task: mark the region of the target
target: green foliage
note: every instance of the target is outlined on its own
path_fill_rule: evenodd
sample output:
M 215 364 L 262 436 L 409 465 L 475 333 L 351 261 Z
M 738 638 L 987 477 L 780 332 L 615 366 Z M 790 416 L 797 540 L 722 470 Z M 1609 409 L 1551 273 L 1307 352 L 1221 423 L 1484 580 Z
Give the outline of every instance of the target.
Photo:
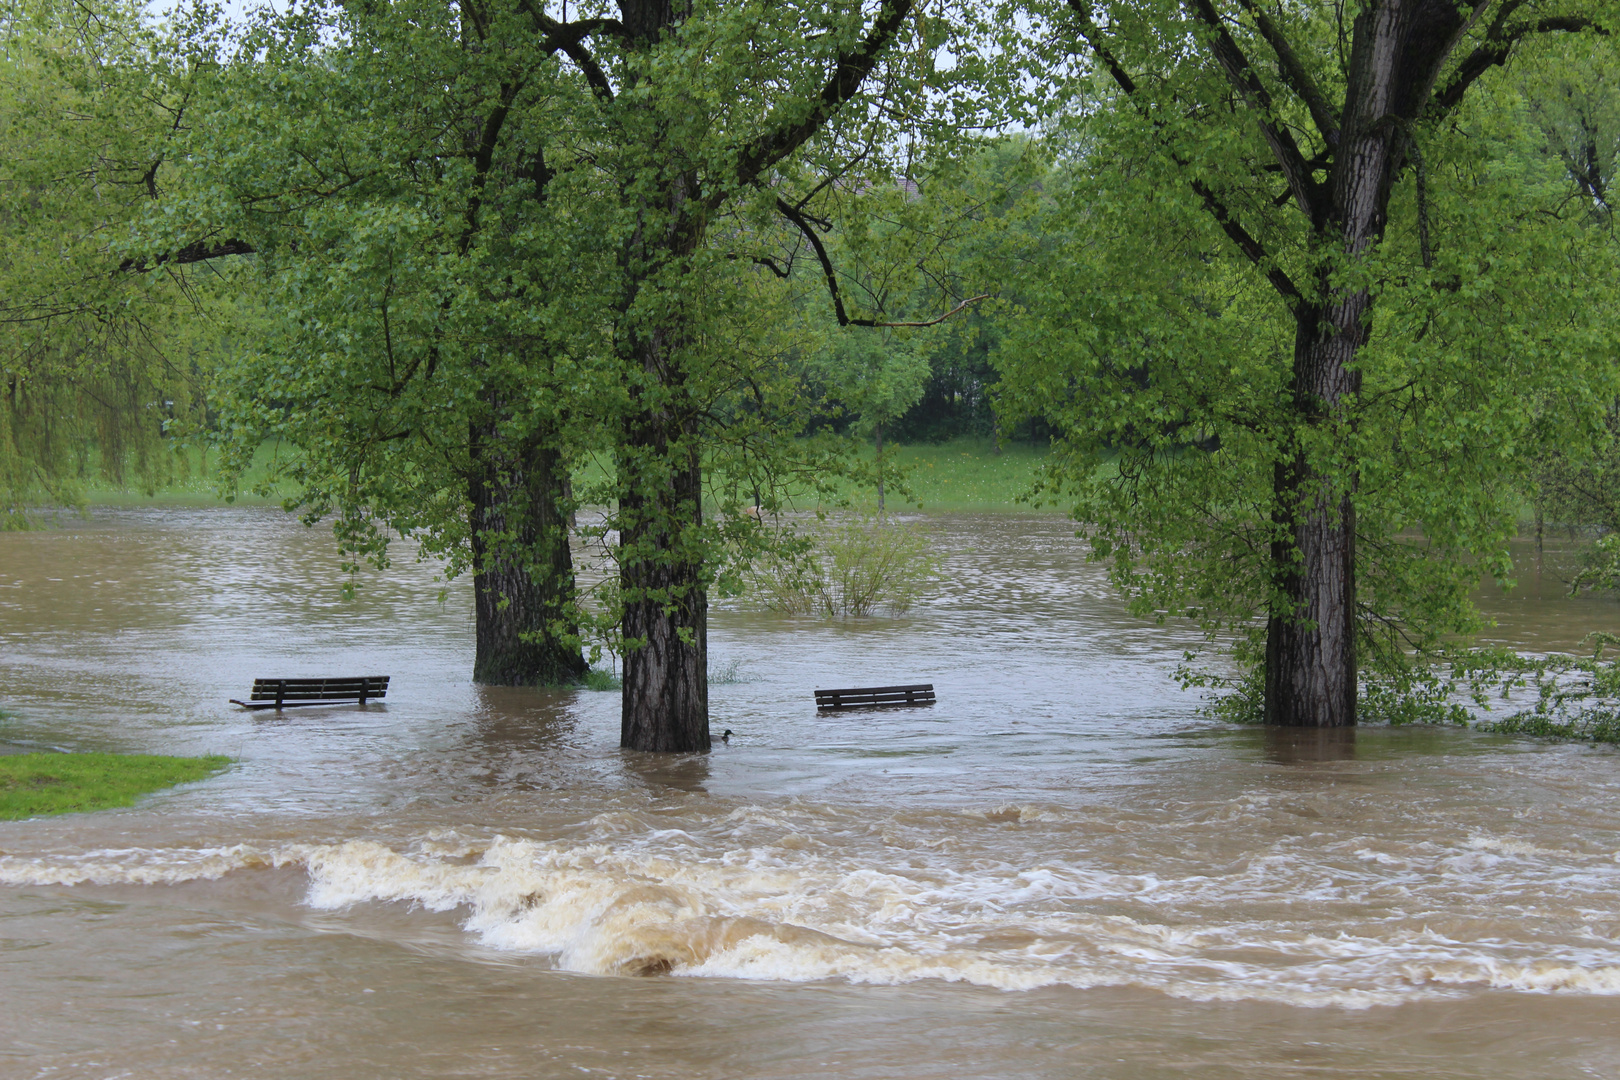
M 1588 655 L 1556 654 L 1540 657 L 1522 656 L 1506 650 L 1475 650 L 1450 659 L 1450 679 L 1468 686 L 1476 705 L 1488 705 L 1488 695 L 1507 702 L 1515 694 L 1534 691 L 1535 703 L 1500 720 L 1479 722 L 1480 730 L 1602 742 L 1620 742 L 1620 641 L 1620 636 L 1598 632 L 1587 637 L 1593 651 Z
M 1620 589 L 1620 533 L 1611 533 L 1600 538 L 1584 553 L 1582 566 L 1571 582 L 1571 592 L 1578 592 L 1584 588 L 1607 589 L 1611 590 Z
M 887 518 L 854 517 L 837 524 L 814 538 L 814 547 L 795 558 L 772 554 L 752 569 L 750 577 L 751 592 L 769 609 L 788 614 L 834 617 L 864 617 L 883 611 L 896 616 L 908 611 L 938 570 L 938 560 L 932 555 L 926 535 L 917 527 Z
M 227 769 L 231 759 L 219 756 L 195 758 L 152 755 L 32 753 L 0 756 L 0 819 L 15 819 L 131 806 L 143 795 L 179 784 L 205 779 Z
M 86 4 L 15 0 L 0 10 L 0 143 L 0 293 L 0 528 L 27 524 L 30 504 L 82 504 L 86 485 L 99 481 L 150 489 L 185 476 L 186 462 L 172 453 L 177 437 L 203 426 L 203 397 L 214 354 L 225 346 L 235 306 L 226 298 L 230 267 L 195 276 L 129 250 L 131 228 L 176 181 L 168 150 L 195 93 L 196 73 L 177 60 L 166 41 L 144 24 L 141 6 L 115 0 Z
M 1005 414 L 1044 415 L 1060 432 L 1042 479 L 1045 492 L 1065 497 L 1137 615 L 1190 618 L 1217 639 L 1236 642 L 1241 665 L 1262 663 L 1268 614 L 1291 610 L 1277 583 L 1305 559 L 1283 525 L 1297 508 L 1285 504 L 1277 470 L 1304 467 L 1323 482 L 1313 499 L 1348 495 L 1354 510 L 1359 658 L 1368 677 L 1367 714 L 1391 719 L 1445 708 L 1416 674 L 1446 638 L 1478 627 L 1469 596 L 1481 574 L 1508 575 L 1504 547 L 1526 479 L 1546 446 L 1585 446 L 1620 388 L 1620 319 L 1611 294 L 1620 265 L 1612 235 L 1593 227 L 1589 204 L 1536 121 L 1538 96 L 1511 72 L 1488 75 L 1447 122 L 1412 131 L 1423 168 L 1401 172 L 1382 239 L 1355 262 L 1332 254 L 1266 172 L 1273 157 L 1249 111 L 1226 107 L 1232 88 L 1217 64 L 1182 47 L 1206 36 L 1187 5 L 1103 4 L 1116 60 L 1138 76 L 1139 96 L 1127 102 L 1102 71 L 1073 89 L 1082 103 L 1055 131 L 1056 164 L 1029 199 L 1045 233 L 1062 239 L 1037 256 L 1024 287 L 1030 313 L 997 348 Z M 1331 417 L 1300 407 L 1293 383 L 1296 317 L 1265 276 L 1273 264 L 1299 282 L 1370 289 L 1378 310 L 1353 364 L 1361 385 Z M 1345 85 L 1332 5 L 1304 3 L 1278 16 L 1329 100 L 1341 101 Z M 1190 181 L 1203 183 L 1271 254 L 1259 267 L 1233 243 Z M 1529 42 L 1522 51 L 1550 72 L 1570 72 L 1557 51 L 1583 48 L 1612 66 L 1612 45 L 1596 39 L 1577 44 Z M 1246 19 L 1230 24 L 1249 56 L 1272 54 Z M 1289 126 L 1309 125 L 1302 106 L 1282 104 Z
M 592 668 L 586 672 L 583 681 L 585 688 L 594 691 L 612 691 L 619 690 L 622 686 L 622 681 L 614 672 L 597 668 Z

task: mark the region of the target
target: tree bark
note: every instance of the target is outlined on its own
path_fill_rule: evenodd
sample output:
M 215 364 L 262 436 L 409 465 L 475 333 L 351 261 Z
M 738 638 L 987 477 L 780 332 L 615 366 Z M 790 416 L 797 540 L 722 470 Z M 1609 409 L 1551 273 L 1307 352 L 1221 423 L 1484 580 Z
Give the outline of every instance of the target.
M 625 552 L 644 554 L 622 560 L 621 586 L 625 594 L 623 633 L 626 643 L 623 666 L 621 709 L 621 747 L 639 750 L 665 752 L 696 752 L 710 750 L 707 671 L 707 602 L 700 563 L 679 557 L 677 537 L 683 523 L 698 524 L 701 513 L 701 470 L 695 461 L 674 475 L 667 497 L 630 495 L 620 510 L 630 525 L 623 539 Z
M 470 432 L 473 471 L 468 488 L 472 505 L 470 527 L 474 574 L 476 648 L 473 681 L 490 685 L 560 685 L 577 681 L 588 668 L 578 643 L 563 640 L 577 632 L 568 614 L 575 579 L 565 517 L 561 509 L 565 470 L 559 451 L 537 436 L 506 452 L 493 422 L 473 421 Z
M 1368 6 L 1356 17 L 1340 135 L 1328 183 L 1310 205 L 1319 256 L 1313 298 L 1297 302 L 1292 407 L 1302 430 L 1345 426 L 1362 382 L 1355 358 L 1369 336 L 1374 301 L 1366 286 L 1346 287 L 1335 264 L 1364 260 L 1383 236 L 1394 179 L 1403 164 L 1408 122 L 1415 119 L 1456 16 L 1431 0 L 1388 0 Z M 1311 467 L 1301 446 L 1292 461 L 1279 462 L 1274 471 L 1276 538 L 1272 552 L 1275 595 L 1267 626 L 1264 721 L 1287 726 L 1340 727 L 1355 724 L 1357 698 L 1355 493 L 1360 475 L 1353 466 L 1330 479 Z
M 620 570 L 624 648 L 621 708 L 621 747 L 643 751 L 697 752 L 710 750 L 707 680 L 707 603 L 702 556 L 689 531 L 701 527 L 701 463 L 696 446 L 695 413 L 684 367 L 690 334 L 680 297 L 667 294 L 650 326 L 633 319 L 624 336 L 627 364 L 641 375 L 641 384 L 632 387 L 633 407 L 625 422 L 620 469 Z M 676 282 L 704 238 L 707 213 L 699 200 L 697 174 L 674 163 L 684 160 L 662 119 L 643 104 L 651 123 L 644 159 L 657 182 L 646 186 L 635 210 L 638 223 L 621 256 L 629 284 L 624 307 L 628 313 L 643 290 L 670 288 L 655 279 L 673 269 Z M 677 0 L 621 0 L 621 18 L 632 46 L 649 50 L 686 15 L 687 5 Z
M 1288 726 L 1342 727 L 1355 724 L 1357 692 L 1354 478 L 1333 483 L 1313 470 L 1301 452 L 1292 462 L 1279 462 L 1274 469 L 1276 539 L 1271 552 L 1277 594 L 1268 620 L 1264 714 L 1265 723 Z M 1300 316 L 1296 330 L 1294 407 L 1311 423 L 1325 422 L 1341 414 L 1347 398 L 1359 389 L 1359 374 L 1346 366 L 1355 354 L 1359 325 L 1352 334 L 1338 331 L 1328 314 L 1313 308 Z M 1367 303 L 1364 291 L 1351 299 L 1351 308 Z M 1337 315 L 1354 318 L 1347 310 Z
M 707 684 L 707 600 L 701 508 L 700 404 L 689 379 L 695 330 L 686 306 L 696 285 L 689 276 L 693 257 L 704 241 L 708 220 L 728 186 L 769 183 L 768 170 L 812 136 L 857 91 L 912 9 L 910 0 L 883 0 L 865 36 L 852 49 L 841 51 L 826 83 L 811 101 L 785 106 L 759 133 L 734 145 L 735 161 L 706 196 L 699 163 L 717 158 L 689 144 L 680 120 L 705 104 L 661 97 L 679 91 L 645 79 L 656 66 L 639 62 L 691 15 L 692 0 L 619 0 L 621 39 L 629 54 L 617 98 L 600 75 L 592 81 L 600 97 L 619 102 L 628 181 L 624 188 L 635 223 L 620 252 L 625 284 L 621 313 L 627 318 L 617 338 L 629 377 L 631 405 L 625 420 L 619 460 L 620 581 L 625 645 L 620 746 L 647 751 L 707 751 L 710 747 Z

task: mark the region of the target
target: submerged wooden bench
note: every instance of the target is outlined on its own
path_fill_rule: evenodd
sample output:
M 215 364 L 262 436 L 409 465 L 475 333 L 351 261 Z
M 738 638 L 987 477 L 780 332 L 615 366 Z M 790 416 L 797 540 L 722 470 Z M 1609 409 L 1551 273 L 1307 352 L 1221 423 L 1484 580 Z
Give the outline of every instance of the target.
M 832 710 L 900 706 L 932 705 L 936 701 L 933 684 L 914 684 L 898 686 L 818 690 L 814 691 L 818 710 Z
M 364 704 L 369 700 L 385 698 L 390 676 L 369 676 L 346 678 L 256 679 L 249 700 L 230 699 L 231 703 L 250 709 L 284 708 L 299 706 L 339 705 L 354 703 Z

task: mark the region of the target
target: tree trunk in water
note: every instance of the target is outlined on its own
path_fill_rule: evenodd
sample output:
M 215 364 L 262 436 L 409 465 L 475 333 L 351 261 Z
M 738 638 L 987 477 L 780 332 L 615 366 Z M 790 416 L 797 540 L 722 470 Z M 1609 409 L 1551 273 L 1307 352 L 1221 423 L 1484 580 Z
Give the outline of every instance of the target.
M 684 401 L 685 382 L 673 360 L 675 338 L 665 330 L 655 330 L 634 342 L 644 370 L 661 372 L 667 394 L 660 405 L 646 407 L 628 417 L 620 466 L 620 581 L 623 610 L 624 651 L 621 706 L 621 748 L 660 752 L 697 752 L 710 750 L 707 684 L 707 603 L 701 549 L 693 550 L 688 531 L 702 525 L 702 470 L 687 421 L 669 407 Z
M 490 685 L 557 685 L 576 681 L 587 669 L 579 645 L 563 642 L 562 637 L 576 632 L 567 615 L 574 579 L 566 522 L 559 504 L 564 492 L 563 466 L 558 451 L 536 437 L 504 454 L 493 423 L 474 423 L 470 434 L 474 473 L 470 482 L 471 511 L 470 530 L 474 562 L 476 648 L 473 681 Z
M 1396 0 L 1368 6 L 1357 17 L 1339 142 L 1323 199 L 1311 211 L 1321 247 L 1312 296 L 1297 300 L 1292 405 L 1301 430 L 1318 431 L 1344 425 L 1362 383 L 1354 360 L 1369 336 L 1373 299 L 1366 287 L 1341 284 L 1342 260 L 1362 261 L 1384 235 L 1392 182 L 1403 160 L 1406 133 L 1389 119 L 1415 110 L 1422 56 L 1412 29 L 1425 0 Z M 1279 461 L 1274 470 L 1276 540 L 1271 553 L 1277 594 L 1267 626 L 1264 719 L 1268 724 L 1338 728 L 1355 724 L 1357 699 L 1355 494 L 1359 475 L 1353 466 L 1330 478 L 1316 471 L 1300 444 L 1292 460 Z M 1424 24 L 1423 31 L 1443 40 L 1445 29 Z
M 625 594 L 623 633 L 627 643 L 623 664 L 621 726 L 621 747 L 639 750 L 665 752 L 693 752 L 710 750 L 707 686 L 707 603 L 700 564 L 667 557 L 678 549 L 671 525 L 690 515 L 694 526 L 701 507 L 701 470 L 695 463 L 677 473 L 668 497 L 652 500 L 663 505 L 649 506 L 632 494 L 622 512 L 630 526 L 622 540 L 626 550 L 657 555 L 625 558 L 622 563 L 621 584 Z
M 692 401 L 685 370 L 690 323 L 680 295 L 692 257 L 704 238 L 707 216 L 686 147 L 649 96 L 625 111 L 644 159 L 647 182 L 631 192 L 637 224 L 620 254 L 629 282 L 622 310 L 632 312 L 643 290 L 660 290 L 662 312 L 626 326 L 623 358 L 640 376 L 631 393 L 634 406 L 625 421 L 619 465 L 620 581 L 625 645 L 621 700 L 621 747 L 643 751 L 694 752 L 710 750 L 707 684 L 707 603 L 702 552 L 691 531 L 701 527 L 701 463 L 696 445 L 698 405 Z M 634 50 L 650 50 L 690 13 L 690 0 L 620 0 L 625 39 Z M 632 73 L 626 83 L 638 83 L 642 76 Z
M 1273 474 L 1279 539 L 1273 541 L 1272 558 L 1279 596 L 1268 620 L 1265 671 L 1264 722 L 1290 726 L 1341 727 L 1355 724 L 1357 692 L 1354 478 L 1339 478 L 1337 483 L 1319 476 L 1301 454 L 1291 463 L 1277 463 Z M 1358 345 L 1360 316 L 1337 310 L 1328 313 L 1313 309 L 1301 313 L 1296 332 L 1295 407 L 1313 422 L 1325 422 L 1359 386 L 1359 374 L 1345 366 Z M 1348 333 L 1336 329 L 1334 315 L 1348 316 L 1357 331 Z M 1364 292 L 1349 298 L 1349 306 L 1364 311 L 1368 298 Z

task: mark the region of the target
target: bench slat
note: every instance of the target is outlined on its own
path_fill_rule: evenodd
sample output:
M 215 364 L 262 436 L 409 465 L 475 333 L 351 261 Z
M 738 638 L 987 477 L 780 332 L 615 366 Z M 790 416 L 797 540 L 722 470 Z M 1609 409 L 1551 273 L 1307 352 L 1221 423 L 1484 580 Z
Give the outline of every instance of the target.
M 936 699 L 933 684 L 910 684 L 899 686 L 814 690 L 818 709 L 829 710 L 899 706 L 933 705 Z
M 390 676 L 345 677 L 277 679 L 255 679 L 249 700 L 230 699 L 232 703 L 253 709 L 317 705 L 341 705 L 359 703 L 386 697 Z
M 237 699 L 229 699 L 230 703 L 252 710 L 301 707 L 306 706 L 355 706 L 359 700 L 355 697 L 338 699 L 285 699 L 279 706 L 273 699 L 244 701 Z M 368 694 L 368 701 L 372 699 Z
M 258 679 L 254 681 L 255 688 L 273 688 L 279 685 L 284 686 L 288 689 L 300 689 L 317 688 L 325 686 L 338 687 L 352 687 L 357 689 L 362 686 L 388 686 L 389 676 L 377 677 L 332 678 L 324 679 Z

